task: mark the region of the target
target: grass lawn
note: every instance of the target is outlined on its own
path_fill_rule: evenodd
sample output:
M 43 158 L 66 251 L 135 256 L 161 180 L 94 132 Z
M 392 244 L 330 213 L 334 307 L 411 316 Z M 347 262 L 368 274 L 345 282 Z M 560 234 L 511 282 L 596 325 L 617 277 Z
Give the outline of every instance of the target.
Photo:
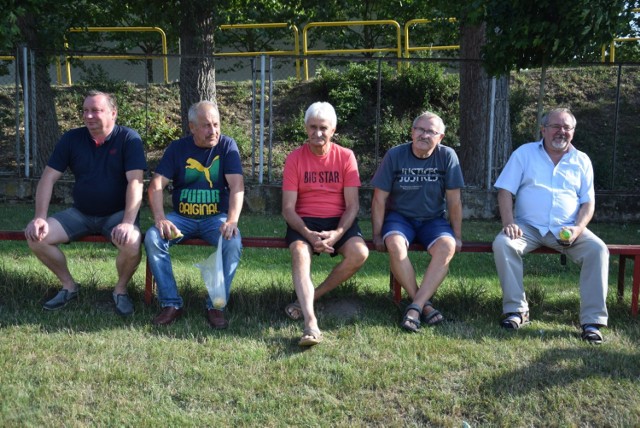
M 235 279 L 229 308 L 230 328 L 224 331 L 210 330 L 204 316 L 204 298 L 206 291 L 194 264 L 206 258 L 212 249 L 201 247 L 174 247 L 174 266 L 185 304 L 185 316 L 170 327 L 155 327 L 150 324 L 159 307 L 143 305 L 144 269 L 138 269 L 129 288 L 136 305 L 136 314 L 123 320 L 112 311 L 111 290 L 116 278 L 113 247 L 102 244 L 71 244 L 63 246 L 73 274 L 82 285 L 80 299 L 59 312 L 42 311 L 42 301 L 58 286 L 55 279 L 31 254 L 24 242 L 0 242 L 0 426 L 454 426 L 585 426 L 637 426 L 640 419 L 640 324 L 630 316 L 631 266 L 627 267 L 627 289 L 623 301 L 616 299 L 617 257 L 611 257 L 609 300 L 610 323 L 603 346 L 591 346 L 578 339 L 578 266 L 560 264 L 558 255 L 528 255 L 525 261 L 525 284 L 531 304 L 532 325 L 514 333 L 498 328 L 501 305 L 500 288 L 491 254 L 459 254 L 453 260 L 449 275 L 433 300 L 449 322 L 413 335 L 399 329 L 400 311 L 390 302 L 387 255 L 373 252 L 362 270 L 351 280 L 320 301 L 318 315 L 326 341 L 310 350 L 301 350 L 297 345 L 302 325 L 285 317 L 283 307 L 293 299 L 289 254 L 283 250 L 246 248 Z M 284 224 L 280 217 L 242 216 L 240 228 L 245 236 L 283 236 Z M 593 224 L 592 229 L 610 243 L 640 243 L 640 225 Z M 31 205 L 5 205 L 0 208 L 0 229 L 22 229 L 34 213 Z M 498 222 L 464 221 L 464 240 L 491 240 L 499 228 Z M 314 279 L 320 282 L 335 262 L 324 255 L 314 259 Z M 411 254 L 421 273 L 428 257 L 424 254 Z M 143 229 L 152 223 L 147 209 L 142 214 Z M 370 224 L 367 218 L 361 222 L 365 235 L 370 236 Z

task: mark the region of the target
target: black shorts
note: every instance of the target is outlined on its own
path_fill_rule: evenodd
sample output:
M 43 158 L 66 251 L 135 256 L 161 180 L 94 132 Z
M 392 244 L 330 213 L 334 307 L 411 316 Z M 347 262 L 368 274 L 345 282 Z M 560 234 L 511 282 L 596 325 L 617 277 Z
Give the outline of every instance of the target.
M 308 229 L 319 232 L 322 231 L 335 230 L 338 226 L 341 217 L 324 218 L 304 217 L 302 219 Z M 357 236 L 365 240 L 359 227 L 357 219 L 355 219 L 351 226 L 347 229 L 343 235 L 334 245 L 335 252 L 330 255 L 334 257 L 339 254 L 338 249 L 351 238 Z M 293 229 L 287 224 L 287 230 L 285 240 L 288 246 L 292 243 L 299 240 L 307 242 L 313 247 L 309 241 L 302 235 Z

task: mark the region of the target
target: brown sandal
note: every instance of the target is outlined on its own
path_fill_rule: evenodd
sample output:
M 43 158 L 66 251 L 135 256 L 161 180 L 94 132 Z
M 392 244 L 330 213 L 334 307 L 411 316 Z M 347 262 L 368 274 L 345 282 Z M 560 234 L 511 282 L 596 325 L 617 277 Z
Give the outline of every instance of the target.
M 291 319 L 295 321 L 301 320 L 303 317 L 303 313 L 299 302 L 297 300 L 285 306 L 285 314 Z

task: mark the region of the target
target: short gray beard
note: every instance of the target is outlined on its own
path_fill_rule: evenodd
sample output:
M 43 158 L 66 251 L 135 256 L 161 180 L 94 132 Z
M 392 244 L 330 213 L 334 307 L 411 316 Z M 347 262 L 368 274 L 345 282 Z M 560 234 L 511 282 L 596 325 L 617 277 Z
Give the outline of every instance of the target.
M 552 140 L 551 142 L 551 146 L 555 149 L 563 150 L 567 148 L 569 144 L 566 140 L 562 139 L 560 143 L 555 140 Z

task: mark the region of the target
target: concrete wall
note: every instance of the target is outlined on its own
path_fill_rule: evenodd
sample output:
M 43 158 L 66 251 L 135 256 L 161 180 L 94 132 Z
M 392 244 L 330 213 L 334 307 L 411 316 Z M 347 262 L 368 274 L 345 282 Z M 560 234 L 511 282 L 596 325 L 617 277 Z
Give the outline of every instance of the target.
M 596 193 L 596 210 L 594 220 L 608 222 L 640 222 L 640 195 L 609 192 Z M 256 185 L 250 184 L 246 186 L 244 212 L 259 214 L 279 215 L 281 210 L 281 185 Z M 463 202 L 463 214 L 465 219 L 498 219 L 498 212 L 496 200 L 496 192 L 476 189 L 465 189 L 462 196 Z M 12 201 L 32 202 L 35 195 L 38 180 L 13 178 L 0 178 L 0 200 L 4 203 Z M 70 204 L 73 181 L 59 180 L 54 189 L 54 203 Z M 361 205 L 360 216 L 366 218 L 370 216 L 370 209 L 373 190 L 368 187 L 363 187 L 360 193 Z M 170 206 L 170 199 L 167 194 L 166 203 Z

